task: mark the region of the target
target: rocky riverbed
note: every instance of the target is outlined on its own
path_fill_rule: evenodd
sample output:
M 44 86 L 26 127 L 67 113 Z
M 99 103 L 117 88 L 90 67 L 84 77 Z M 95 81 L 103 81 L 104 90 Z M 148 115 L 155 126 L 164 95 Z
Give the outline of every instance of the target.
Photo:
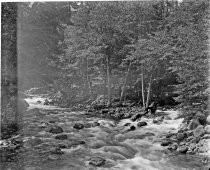
M 43 105 L 44 98 L 39 96 L 33 96 L 26 99 L 30 106 L 23 116 L 23 129 L 20 134 L 15 136 L 11 139 L 0 141 L 1 161 L 0 169 L 5 170 L 15 169 L 32 170 L 65 170 L 69 169 L 74 170 L 89 170 L 100 169 L 127 170 L 131 169 L 136 170 L 156 170 L 205 169 L 210 169 L 208 153 L 209 135 L 205 133 L 207 129 L 202 132 L 202 128 L 199 129 L 199 141 L 195 141 L 194 146 L 192 141 L 198 134 L 193 131 L 188 133 L 181 127 L 183 119 L 177 118 L 178 111 L 169 110 L 167 111 L 158 111 L 155 117 L 149 116 L 142 116 L 134 121 L 129 116 L 119 120 L 111 117 L 104 116 L 107 112 L 107 110 L 97 112 L 93 111 L 73 111 L 70 109 L 47 105 Z M 135 115 L 142 110 L 134 107 L 130 109 L 129 114 Z M 204 148 L 203 151 L 199 152 L 199 148 Z M 127 111 L 122 109 L 123 115 Z

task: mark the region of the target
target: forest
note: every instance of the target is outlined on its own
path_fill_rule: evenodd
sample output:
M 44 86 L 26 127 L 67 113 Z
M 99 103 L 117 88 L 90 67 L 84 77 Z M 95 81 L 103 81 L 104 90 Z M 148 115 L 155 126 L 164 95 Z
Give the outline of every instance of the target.
M 210 134 L 210 121 L 208 104 L 209 88 L 209 0 L 184 0 L 180 1 L 174 0 L 156 0 L 154 1 L 101 1 L 37 2 L 1 3 L 2 13 L 1 19 L 2 23 L 1 78 L 1 139 L 8 139 L 21 130 L 21 122 L 24 114 L 31 111 L 26 111 L 30 104 L 29 100 L 22 99 L 31 98 L 35 95 L 45 95 L 45 101 L 37 99 L 36 103 L 40 103 L 47 107 L 51 106 L 76 111 L 85 111 L 99 118 L 103 113 L 104 119 L 113 115 L 118 119 L 131 118 L 134 122 L 144 116 L 148 117 L 148 110 L 156 103 L 155 110 L 161 108 L 167 110 L 174 109 L 179 111 L 179 118 L 183 119 L 181 125 L 192 126 L 191 130 L 196 130 L 193 136 L 200 137 Z M 175 133 L 187 134 L 189 130 L 184 130 Z M 75 129 L 83 129 L 80 123 Z M 153 114 L 149 114 L 149 118 L 155 119 Z M 203 134 L 196 136 L 198 131 Z M 160 146 L 166 146 L 164 141 Z M 124 114 L 118 115 L 121 110 Z M 43 108 L 38 108 L 44 113 Z M 131 125 L 129 130 L 134 130 Z M 177 145 L 181 147 L 180 141 Z M 33 114 L 38 111 L 33 110 Z M 103 160 L 93 160 L 97 162 Z

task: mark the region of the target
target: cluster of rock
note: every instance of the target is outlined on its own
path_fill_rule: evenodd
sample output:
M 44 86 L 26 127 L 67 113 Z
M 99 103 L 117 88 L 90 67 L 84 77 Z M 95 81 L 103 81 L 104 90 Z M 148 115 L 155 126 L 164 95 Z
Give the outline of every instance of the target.
M 204 153 L 208 151 L 208 147 L 206 146 L 206 142 L 209 142 L 210 136 L 210 119 L 209 115 L 206 119 L 206 116 L 200 112 L 195 115 L 195 116 L 191 121 L 189 124 L 183 124 L 180 128 L 177 133 L 173 133 L 169 132 L 165 137 L 164 141 L 160 144 L 163 146 L 167 147 L 168 150 L 181 153 L 188 154 Z

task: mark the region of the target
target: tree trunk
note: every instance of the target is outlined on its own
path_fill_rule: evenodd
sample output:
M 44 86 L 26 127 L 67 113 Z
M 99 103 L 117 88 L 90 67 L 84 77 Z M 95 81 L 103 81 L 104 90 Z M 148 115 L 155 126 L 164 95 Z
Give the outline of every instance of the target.
M 132 63 L 131 60 L 127 71 L 127 72 L 124 82 L 123 87 L 121 93 L 120 99 L 120 103 L 118 104 L 122 104 L 124 94 L 126 90 L 127 79 L 128 79 L 129 74 Z
M 88 61 L 88 56 L 86 59 L 86 65 L 87 63 L 86 69 L 87 67 L 86 73 L 87 71 L 86 76 L 87 74 L 87 79 L 89 91 L 90 99 L 92 99 L 92 84 L 90 80 L 90 78 L 88 72 L 88 64 L 89 66 Z
M 152 74 L 151 73 L 148 85 L 148 91 L 147 95 L 146 108 L 149 106 L 150 95 L 151 89 L 152 78 Z
M 141 77 L 142 81 L 141 79 L 142 92 L 142 99 L 143 105 L 143 109 L 145 109 L 145 102 L 144 89 L 144 78 L 143 65 L 142 67 L 142 73 Z
M 111 86 L 110 71 L 110 58 L 111 57 L 107 56 L 107 76 L 108 90 L 108 101 L 107 105 L 108 107 L 111 106 Z

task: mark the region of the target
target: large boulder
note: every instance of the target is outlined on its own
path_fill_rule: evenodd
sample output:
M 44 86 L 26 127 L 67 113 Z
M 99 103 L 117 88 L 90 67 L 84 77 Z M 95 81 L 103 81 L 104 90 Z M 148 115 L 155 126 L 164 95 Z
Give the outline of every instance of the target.
M 75 123 L 73 127 L 74 128 L 79 130 L 84 128 L 84 125 L 80 123 Z
M 50 128 L 48 131 L 51 133 L 58 134 L 58 133 L 62 133 L 63 131 L 64 130 L 60 127 L 58 126 L 55 126 L 51 127 Z
M 201 137 L 205 134 L 204 127 L 201 125 L 199 125 L 193 132 L 194 136 L 197 137 Z
M 65 134 L 59 134 L 55 136 L 55 139 L 64 140 L 68 138 L 69 137 Z
M 147 124 L 147 122 L 140 122 L 136 125 L 140 127 L 148 125 Z
M 167 146 L 171 144 L 172 142 L 168 140 L 164 141 L 161 143 L 161 146 Z

